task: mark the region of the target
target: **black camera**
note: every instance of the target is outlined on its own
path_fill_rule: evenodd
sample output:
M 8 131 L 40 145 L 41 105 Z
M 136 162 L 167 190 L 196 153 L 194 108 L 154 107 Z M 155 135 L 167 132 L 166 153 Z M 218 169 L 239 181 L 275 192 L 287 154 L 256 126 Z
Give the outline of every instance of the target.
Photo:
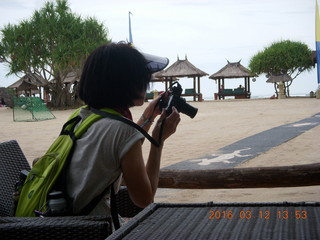
M 178 111 L 187 115 L 191 118 L 194 118 L 197 113 L 198 109 L 188 104 L 184 98 L 181 98 L 182 89 L 180 84 L 178 82 L 174 82 L 169 88 L 162 96 L 159 102 L 159 105 L 160 109 L 166 108 L 165 109 L 168 115 L 172 113 L 172 107 L 174 106 Z M 173 86 L 176 84 L 178 86 Z

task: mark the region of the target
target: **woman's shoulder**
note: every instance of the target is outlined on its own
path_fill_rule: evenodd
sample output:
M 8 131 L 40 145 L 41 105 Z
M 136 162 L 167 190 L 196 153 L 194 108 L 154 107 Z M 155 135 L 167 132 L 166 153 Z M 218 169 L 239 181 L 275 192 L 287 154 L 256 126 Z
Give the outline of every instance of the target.
M 95 133 L 103 136 L 105 135 L 112 136 L 116 136 L 126 138 L 130 138 L 134 136 L 136 136 L 140 138 L 143 138 L 143 136 L 137 129 L 130 125 L 124 122 L 118 120 L 107 118 L 102 118 L 93 124 L 91 129 L 90 130 Z
M 122 121 L 115 119 L 114 119 L 107 117 L 103 117 L 92 124 L 92 128 L 103 128 L 105 129 L 106 127 L 113 128 L 120 128 L 126 130 L 130 130 L 134 129 L 133 127 L 126 123 Z M 92 114 L 94 114 L 87 108 L 81 108 L 79 114 L 79 115 L 82 119 L 86 119 L 87 118 Z

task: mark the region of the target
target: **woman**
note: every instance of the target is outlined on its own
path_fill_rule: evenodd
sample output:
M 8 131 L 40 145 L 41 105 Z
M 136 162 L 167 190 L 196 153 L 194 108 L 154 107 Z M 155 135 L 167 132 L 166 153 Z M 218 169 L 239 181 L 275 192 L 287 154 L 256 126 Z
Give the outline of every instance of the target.
M 145 165 L 142 153 L 143 135 L 133 127 L 120 121 L 108 118 L 104 118 L 94 123 L 82 137 L 78 140 L 67 175 L 67 188 L 69 196 L 73 199 L 73 210 L 75 214 L 80 213 L 86 205 L 107 188 L 113 185 L 118 186 L 122 175 L 128 189 L 129 194 L 132 200 L 137 206 L 144 207 L 152 203 L 157 189 L 162 148 L 165 140 L 175 132 L 180 120 L 179 114 L 174 107 L 171 115 L 167 116 L 165 111 L 161 111 L 158 106 L 159 97 L 148 105 L 137 124 L 143 126 L 144 130 L 148 131 L 156 117 L 160 115 L 159 119 L 155 124 L 151 136 L 158 141 L 161 134 L 160 148 L 151 144 L 149 156 Z M 128 119 L 132 119 L 129 107 L 140 106 L 145 102 L 145 95 L 153 72 L 160 70 L 166 66 L 158 67 L 152 60 L 148 61 L 139 51 L 127 44 L 121 43 L 115 44 L 113 43 L 99 47 L 90 54 L 84 66 L 79 87 L 79 96 L 89 107 L 81 110 L 80 115 L 84 118 L 92 114 L 91 110 L 105 108 L 113 109 Z M 90 215 L 110 215 L 107 194 L 90 213 Z M 112 184 L 117 180 L 117 184 Z

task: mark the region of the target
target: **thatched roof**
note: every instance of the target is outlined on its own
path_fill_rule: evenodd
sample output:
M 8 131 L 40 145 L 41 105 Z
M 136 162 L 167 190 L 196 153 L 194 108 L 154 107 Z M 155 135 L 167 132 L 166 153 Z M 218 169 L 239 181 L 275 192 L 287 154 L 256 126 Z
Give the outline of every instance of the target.
M 22 79 L 19 80 L 13 84 L 7 87 L 10 88 L 14 88 L 18 91 L 31 90 L 38 90 L 37 86 L 24 80 L 20 80 Z
M 26 75 L 14 83 L 7 87 L 10 88 L 14 88 L 18 91 L 33 90 L 39 90 L 37 89 L 39 88 L 37 87 L 47 85 L 39 79 L 39 78 L 32 74 L 26 74 Z
M 226 61 L 229 63 L 217 72 L 213 74 L 208 78 L 212 79 L 229 78 L 235 78 L 252 77 L 255 75 L 251 74 L 249 70 L 240 64 L 240 61 L 231 63 L 232 62 Z
M 152 74 L 152 79 L 158 79 L 162 78 L 162 74 L 164 73 L 164 70 L 162 70 L 158 72 Z
M 282 81 L 283 82 L 292 81 L 292 78 L 287 74 L 283 74 L 279 75 L 271 75 L 266 82 L 270 83 L 274 83 Z
M 185 60 L 181 60 L 177 59 L 178 60 L 161 73 L 160 73 L 156 76 L 161 77 L 194 77 L 199 76 L 199 77 L 208 75 L 208 74 L 201 70 L 197 68 L 187 60 L 187 57 Z
M 75 82 L 79 82 L 80 78 L 80 73 L 77 71 L 73 71 L 75 72 L 69 72 L 66 77 L 63 81 L 63 82 L 67 84 L 69 83 L 73 84 Z
M 161 82 L 166 81 L 165 77 L 161 75 L 164 74 L 164 70 L 160 70 L 162 71 L 157 72 L 153 74 L 152 73 L 151 82 Z M 177 77 L 173 77 L 173 78 L 171 79 L 175 81 L 179 79 Z
M 151 79 L 151 81 L 157 82 L 158 81 L 163 81 L 164 79 L 165 78 L 160 75 L 165 71 L 163 70 L 160 71 L 152 74 Z
M 19 91 L 26 90 L 35 90 L 39 89 L 37 87 L 43 86 L 47 85 L 47 82 L 34 74 L 27 74 L 14 83 L 7 87 L 10 88 L 15 88 Z

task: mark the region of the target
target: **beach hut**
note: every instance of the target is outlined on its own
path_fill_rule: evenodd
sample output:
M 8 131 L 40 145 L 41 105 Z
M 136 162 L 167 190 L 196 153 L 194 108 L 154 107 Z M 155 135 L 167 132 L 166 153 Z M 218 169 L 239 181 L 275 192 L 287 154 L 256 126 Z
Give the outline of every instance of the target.
M 193 88 L 191 89 L 185 89 L 185 92 L 181 95 L 184 96 L 192 96 L 194 101 L 199 100 L 197 101 L 202 101 L 202 95 L 200 91 L 200 77 L 205 76 L 209 75 L 208 74 L 201 70 L 197 68 L 191 63 L 188 60 L 186 55 L 185 60 L 180 60 L 179 57 L 175 63 L 174 63 L 169 67 L 163 71 L 158 73 L 155 77 L 163 81 L 165 81 L 166 89 L 170 86 L 175 79 L 176 78 L 181 78 L 185 77 L 189 78 L 193 78 Z
M 168 89 L 169 81 L 171 79 L 166 79 L 166 78 L 161 76 L 161 74 L 165 71 L 163 70 L 160 71 L 153 74 L 152 73 L 151 82 L 152 83 L 160 82 L 165 84 L 165 89 Z M 146 94 L 146 100 L 151 99 L 153 99 L 157 97 L 159 93 L 157 90 L 155 90 Z M 176 77 L 172 78 L 172 81 L 176 81 L 180 79 L 177 78 Z
M 63 82 L 68 90 L 70 94 L 70 95 L 67 96 L 68 100 L 67 101 L 72 105 L 76 104 L 80 101 L 78 97 L 78 90 L 81 73 L 81 70 L 79 69 L 77 70 L 75 70 L 68 73 L 64 79 Z
M 7 87 L 10 88 L 11 88 L 15 90 L 17 95 L 24 93 L 26 96 L 31 96 L 31 95 L 39 93 L 39 94 L 41 98 L 41 92 L 40 87 L 46 86 L 47 85 L 47 81 L 46 81 L 34 74 L 29 73 L 29 74 L 24 75 L 23 77 L 14 83 Z
M 222 68 L 218 71 L 210 76 L 209 78 L 218 81 L 218 93 L 215 94 L 215 98 L 216 100 L 219 96 L 219 99 L 224 99 L 226 95 L 227 96 L 234 96 L 236 100 L 237 99 L 244 98 L 250 98 L 251 93 L 250 90 L 250 77 L 254 77 L 256 75 L 251 74 L 249 70 L 240 64 L 241 60 L 237 62 L 229 62 L 227 59 L 227 65 Z M 232 89 L 226 89 L 225 86 L 225 79 L 234 79 L 237 78 L 244 78 L 244 87 L 242 86 Z

